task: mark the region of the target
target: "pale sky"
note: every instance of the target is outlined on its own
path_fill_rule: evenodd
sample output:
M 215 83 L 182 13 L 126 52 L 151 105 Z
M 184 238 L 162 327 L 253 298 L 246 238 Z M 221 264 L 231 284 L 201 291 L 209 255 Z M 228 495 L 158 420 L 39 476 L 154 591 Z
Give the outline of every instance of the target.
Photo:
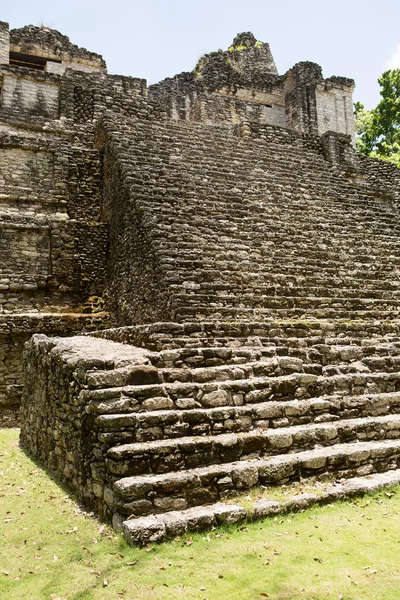
M 337 0 L 330 3 L 319 0 L 200 0 L 194 2 L 187 0 L 70 0 L 66 2 L 55 0 L 0 0 L 0 20 L 9 22 L 12 29 L 31 24 L 51 27 L 70 37 L 71 42 L 103 55 L 107 63 L 109 72 L 145 78 L 151 84 L 180 72 L 193 69 L 199 57 L 205 53 L 228 48 L 236 34 L 243 31 L 252 31 L 257 39 L 269 43 L 279 72 L 283 74 L 297 62 L 305 60 L 316 62 L 322 66 L 325 78 L 334 75 L 354 78 L 357 86 L 354 97 L 371 109 L 379 100 L 379 87 L 376 80 L 386 69 L 400 67 L 400 0 Z

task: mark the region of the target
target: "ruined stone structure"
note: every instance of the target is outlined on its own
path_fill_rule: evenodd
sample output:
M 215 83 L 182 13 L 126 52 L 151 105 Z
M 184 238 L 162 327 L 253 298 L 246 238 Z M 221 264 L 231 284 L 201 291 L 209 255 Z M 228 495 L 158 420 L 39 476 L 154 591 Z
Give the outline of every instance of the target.
M 259 483 L 270 485 L 329 472 L 349 478 L 396 470 L 400 463 L 399 207 L 400 173 L 393 165 L 359 156 L 355 151 L 350 79 L 334 77 L 325 80 L 318 65 L 300 62 L 283 76 L 278 75 L 269 47 L 248 33 L 237 36 L 229 49 L 204 56 L 191 73 L 183 73 L 147 88 L 145 80 L 107 75 L 102 57 L 78 48 L 57 32 L 32 26 L 10 32 L 6 23 L 0 25 L 0 177 L 1 181 L 0 402 L 3 423 L 16 423 L 22 380 L 21 346 L 35 332 L 25 351 L 25 384 L 20 421 L 22 446 L 59 474 L 86 504 L 123 531 L 128 541 L 142 543 L 244 517 L 241 509 L 221 503 L 233 493 Z M 264 506 L 257 508 L 260 517 L 270 510 Z

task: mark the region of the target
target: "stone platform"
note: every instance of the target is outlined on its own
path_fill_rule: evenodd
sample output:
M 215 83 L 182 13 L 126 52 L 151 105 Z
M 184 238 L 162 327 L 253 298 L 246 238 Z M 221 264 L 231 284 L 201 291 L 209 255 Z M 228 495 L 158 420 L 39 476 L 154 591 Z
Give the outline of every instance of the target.
M 87 506 L 125 532 L 131 541 L 135 519 L 181 511 L 190 516 L 192 508 L 206 505 L 208 510 L 222 511 L 221 504 L 254 485 L 272 486 L 330 473 L 345 479 L 390 471 L 400 467 L 400 322 L 274 321 L 263 323 L 224 323 L 184 324 L 164 323 L 98 332 L 96 337 L 51 338 L 36 334 L 26 347 L 26 386 L 22 410 L 25 417 L 21 431 L 21 442 L 27 451 L 59 474 Z M 112 341 L 124 337 L 137 345 Z

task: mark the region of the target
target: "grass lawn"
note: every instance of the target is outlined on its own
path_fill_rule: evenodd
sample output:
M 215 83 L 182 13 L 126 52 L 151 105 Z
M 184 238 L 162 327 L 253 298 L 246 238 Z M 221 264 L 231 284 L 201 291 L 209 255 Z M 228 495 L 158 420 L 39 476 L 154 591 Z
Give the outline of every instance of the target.
M 396 600 L 400 599 L 400 487 L 354 501 L 314 508 L 298 514 L 181 538 L 166 544 L 140 549 L 128 547 L 121 536 L 82 511 L 58 484 L 18 448 L 18 430 L 0 430 L 0 598 L 6 600 L 33 600 L 150 599 L 249 600 L 267 598 L 275 600 L 311 599 Z

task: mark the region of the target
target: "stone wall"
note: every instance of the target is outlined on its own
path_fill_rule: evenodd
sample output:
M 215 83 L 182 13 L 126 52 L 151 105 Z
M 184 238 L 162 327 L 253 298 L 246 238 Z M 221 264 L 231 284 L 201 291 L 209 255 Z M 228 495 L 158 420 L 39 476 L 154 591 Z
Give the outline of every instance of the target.
M 252 34 L 242 34 L 237 36 L 228 50 L 215 52 L 201 58 L 192 72 L 185 72 L 151 86 L 149 92 L 151 98 L 165 105 L 168 116 L 174 119 L 193 120 L 208 123 L 234 123 L 247 120 L 288 128 L 300 133 L 319 135 L 331 130 L 344 135 L 350 135 L 354 146 L 355 140 L 354 120 L 352 112 L 352 93 L 355 85 L 352 80 L 340 77 L 323 78 L 320 65 L 308 62 L 298 63 L 283 76 L 278 75 L 268 44 L 258 43 Z
M 239 123 L 243 121 L 250 121 L 263 123 L 267 123 L 281 127 L 286 127 L 286 120 L 285 107 L 283 104 L 283 98 L 278 98 L 272 94 L 260 94 L 260 98 L 256 101 L 253 99 L 246 99 L 239 96 L 231 97 L 218 93 L 211 94 L 201 93 L 190 105 L 189 120 L 212 124 L 226 123 L 231 124 Z
M 74 120 L 60 119 L 60 76 L 14 66 L 8 66 L 2 69 L 3 93 L 0 111 L 0 250 L 3 260 L 0 270 L 0 316 L 1 320 L 0 341 L 0 422 L 2 426 L 15 426 L 19 421 L 19 409 L 22 387 L 22 362 L 23 346 L 33 332 L 43 331 L 49 334 L 65 335 L 105 325 L 107 318 L 101 296 L 104 288 L 108 245 L 108 229 L 101 216 L 101 188 L 102 176 L 101 155 L 92 148 L 93 128 L 91 124 L 74 124 Z
M 35 193 L 46 192 L 54 189 L 54 153 L 26 148 L 21 148 L 9 146 L 0 148 L 0 175 L 3 186 L 16 186 L 29 189 Z
M 15 53 L 37 57 L 45 58 L 49 61 L 59 61 L 64 66 L 59 72 L 63 73 L 66 67 L 89 72 L 106 72 L 106 64 L 100 55 L 90 52 L 71 43 L 68 37 L 55 30 L 43 26 L 39 27 L 30 25 L 19 29 L 13 29 L 10 33 L 10 50 Z
M 316 64 L 308 62 L 302 62 L 297 64 L 286 73 L 284 85 L 285 93 L 285 101 L 287 120 L 287 127 L 299 132 L 321 135 L 329 131 L 350 136 L 352 144 L 355 145 L 355 132 L 352 99 L 352 95 L 354 88 L 354 81 L 350 79 L 341 77 L 334 77 L 323 79 L 321 68 Z
M 8 289 L 14 297 L 20 290 L 29 290 L 34 308 L 36 292 L 56 295 L 53 300 L 55 305 L 63 304 L 60 294 L 80 293 L 74 303 L 82 302 L 82 294 L 100 294 L 104 285 L 107 245 L 107 230 L 101 219 L 101 170 L 100 157 L 97 151 L 71 147 L 67 139 L 59 140 L 34 141 L 22 135 L 2 134 L 0 138 L 1 176 L 0 184 L 3 193 L 0 202 L 0 226 L 2 250 L 8 257 L 2 271 L 2 293 L 6 299 Z M 19 310 L 20 306 L 27 303 L 17 301 L 14 310 Z M 51 299 L 41 301 L 51 305 Z M 66 302 L 70 305 L 71 296 Z
M 28 27 L 11 31 L 11 46 L 8 45 L 8 24 L 3 24 L 1 30 L 2 54 L 0 76 L 1 95 L 0 120 L 0 251 L 4 259 L 0 272 L 0 313 L 6 325 L 5 333 L 0 336 L 0 354 L 5 361 L 0 370 L 0 386 L 1 390 L 0 419 L 3 424 L 15 425 L 19 413 L 22 346 L 32 332 L 43 331 L 49 334 L 64 335 L 87 329 L 92 321 L 100 328 L 108 321 L 103 298 L 106 281 L 109 244 L 109 227 L 103 203 L 103 161 L 100 152 L 93 148 L 95 124 L 105 112 L 128 115 L 136 119 L 164 118 L 164 108 L 147 99 L 147 85 L 144 79 L 106 75 L 104 62 L 100 56 L 72 45 L 67 37 L 45 28 Z M 27 317 L 24 325 L 16 329 L 15 320 L 22 314 Z M 29 68 L 29 60 L 38 62 L 39 68 Z M 90 320 L 90 313 L 95 313 L 94 321 Z M 8 65 L 10 49 L 12 61 Z
M 122 157 L 129 155 L 129 141 L 124 142 L 123 137 L 116 136 L 108 139 L 104 151 L 104 170 L 105 176 L 104 199 L 104 217 L 110 224 L 110 248 L 108 260 L 108 283 L 106 296 L 110 311 L 118 322 L 159 320 L 166 314 L 167 292 L 162 280 L 162 271 L 159 267 L 154 246 L 155 237 L 151 229 L 151 223 L 140 204 L 134 201 L 131 194 L 131 186 L 136 187 L 140 184 L 129 176 Z M 105 136 L 105 129 L 100 129 L 99 134 L 99 141 Z M 143 142 L 138 140 L 137 147 L 139 152 Z M 104 128 L 108 120 L 104 120 Z
M 285 127 L 284 106 L 283 78 L 278 76 L 275 64 L 268 44 L 257 42 L 253 35 L 245 38 L 235 38 L 232 45 L 226 52 L 218 51 L 202 57 L 192 72 L 185 72 L 151 86 L 149 90 L 150 97 L 165 106 L 169 117 L 176 119 L 193 120 L 214 123 L 234 123 L 249 118 Z
M 0 110 L 3 115 L 7 117 L 17 117 L 19 113 L 23 113 L 25 117 L 34 116 L 38 116 L 47 119 L 54 119 L 59 118 L 59 82 L 54 80 L 51 75 L 41 74 L 32 76 L 23 69 L 13 68 L 7 72 L 3 66 L 2 75 L 2 94 Z
M 10 39 L 9 34 L 9 27 L 8 23 L 0 21 L 0 65 L 7 64 L 9 63 Z
M 90 382 L 91 372 L 94 376 L 97 369 L 123 369 L 127 365 L 136 369 L 137 374 L 146 380 L 148 365 L 145 351 L 115 343 L 80 336 L 76 336 L 71 343 L 60 338 L 49 338 L 44 335 L 35 335 L 27 345 L 25 356 L 25 391 L 22 409 L 24 417 L 21 427 L 21 440 L 25 448 L 42 463 L 58 473 L 76 493 L 78 497 L 100 514 L 110 518 L 103 500 L 105 483 L 105 459 L 104 444 L 97 440 L 97 429 L 94 416 L 88 413 L 87 389 L 92 387 Z M 37 386 L 40 381 L 40 392 Z
M 351 136 L 352 144 L 355 145 L 355 127 L 354 123 L 352 93 L 354 88 L 348 81 L 340 78 L 331 78 L 324 81 L 323 85 L 318 86 L 316 92 L 316 100 L 318 119 L 318 133 L 321 135 L 328 131 L 334 131 Z
M 360 169 L 365 178 L 365 185 L 375 187 L 380 189 L 383 203 L 388 199 L 391 198 L 399 209 L 400 205 L 400 170 L 393 164 L 387 161 L 376 159 L 372 159 L 361 155 L 359 156 L 360 164 Z

